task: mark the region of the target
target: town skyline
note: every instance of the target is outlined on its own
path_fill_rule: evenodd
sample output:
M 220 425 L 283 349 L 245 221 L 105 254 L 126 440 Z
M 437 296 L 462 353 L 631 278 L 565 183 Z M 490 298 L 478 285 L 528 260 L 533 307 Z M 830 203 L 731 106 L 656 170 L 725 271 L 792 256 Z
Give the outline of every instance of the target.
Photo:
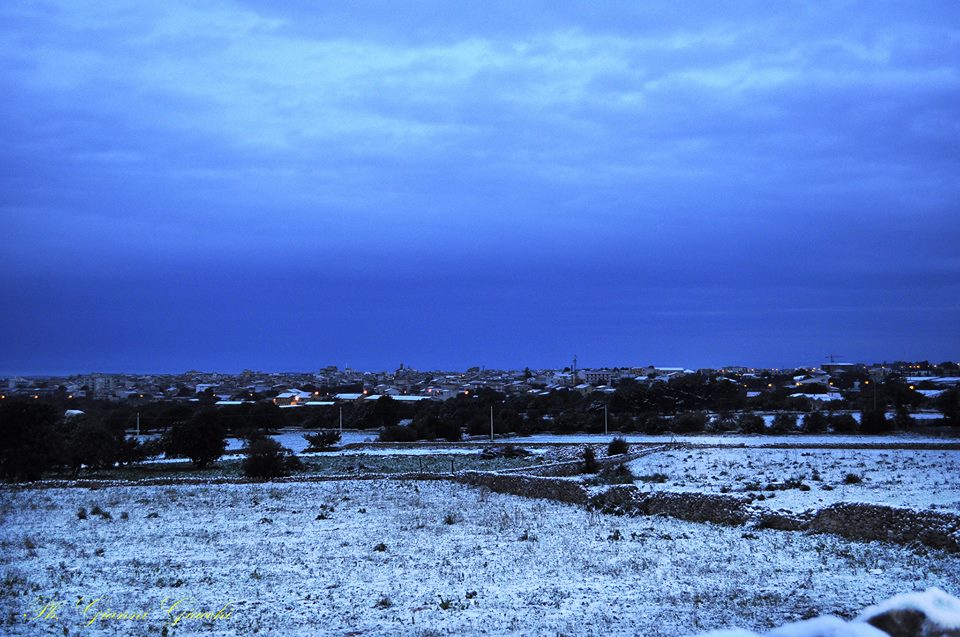
M 462 367 L 415 366 L 401 362 L 394 366 L 382 366 L 378 368 L 363 368 L 346 365 L 323 365 L 306 368 L 271 369 L 248 367 L 236 370 L 205 368 L 191 368 L 164 370 L 129 370 L 87 369 L 68 371 L 29 373 L 12 372 L 0 370 L 0 378 L 62 378 L 94 376 L 169 376 L 208 375 L 240 376 L 249 375 L 318 375 L 326 372 L 364 374 L 389 374 L 398 372 L 435 373 L 468 373 L 478 370 L 482 372 L 504 372 L 577 370 L 583 372 L 594 370 L 637 370 L 644 369 L 702 371 L 722 372 L 726 370 L 747 371 L 781 371 L 811 369 L 823 369 L 827 366 L 849 366 L 853 368 L 890 367 L 919 368 L 923 366 L 934 367 L 960 365 L 960 358 L 939 360 L 914 358 L 847 361 L 835 356 L 826 356 L 823 360 L 806 364 L 771 366 L 729 362 L 724 365 L 695 365 L 646 363 L 636 364 L 583 365 L 579 359 L 553 366 L 533 365 L 509 366 L 473 365 Z

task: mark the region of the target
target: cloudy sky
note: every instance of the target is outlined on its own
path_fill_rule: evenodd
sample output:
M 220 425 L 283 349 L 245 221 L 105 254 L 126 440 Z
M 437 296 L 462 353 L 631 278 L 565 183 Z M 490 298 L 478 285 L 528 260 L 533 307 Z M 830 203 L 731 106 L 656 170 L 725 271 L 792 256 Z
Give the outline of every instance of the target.
M 3 305 L 0 315 L 0 373 L 217 370 L 310 370 L 331 364 L 362 369 L 563 366 L 576 354 L 582 366 L 657 364 L 695 366 L 816 364 L 832 353 L 845 360 L 960 359 L 960 6 L 955 2 L 602 2 L 348 2 L 12 0 L 0 4 L 0 259 Z

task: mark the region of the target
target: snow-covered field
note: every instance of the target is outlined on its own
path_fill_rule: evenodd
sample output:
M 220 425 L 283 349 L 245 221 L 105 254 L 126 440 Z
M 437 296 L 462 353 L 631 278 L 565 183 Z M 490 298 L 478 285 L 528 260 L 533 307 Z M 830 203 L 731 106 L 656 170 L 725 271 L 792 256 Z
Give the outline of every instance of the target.
M 783 445 L 816 445 L 829 444 L 860 445 L 928 443 L 953 443 L 960 444 L 960 438 L 935 436 L 916 434 L 895 434 L 878 436 L 834 434 L 814 435 L 768 435 L 720 434 L 672 435 L 650 435 L 634 433 L 612 433 L 607 435 L 599 434 L 537 434 L 529 436 L 517 436 L 497 438 L 497 443 L 509 443 L 521 445 L 566 443 L 571 444 L 605 444 L 615 437 L 622 437 L 632 443 L 664 444 L 672 441 L 708 445 L 752 446 Z
M 960 451 L 882 450 L 856 449 L 796 449 L 708 448 L 704 449 L 678 449 L 642 457 L 628 464 L 634 474 L 649 479 L 636 481 L 641 488 L 683 491 L 748 493 L 764 495 L 754 503 L 771 507 L 799 511 L 810 508 L 818 508 L 840 501 L 857 501 L 960 512 Z M 770 490 L 766 487 L 779 484 L 790 488 Z
M 877 543 L 853 543 L 831 536 L 725 527 L 660 518 L 619 518 L 590 513 L 578 506 L 506 496 L 447 482 L 354 481 L 348 482 L 191 486 L 0 490 L 0 633 L 7 635 L 157 635 L 183 611 L 207 611 L 207 620 L 186 616 L 168 630 L 169 635 L 584 635 L 684 635 L 732 625 L 762 631 L 789 621 L 825 613 L 847 617 L 894 594 L 937 586 L 952 594 L 960 593 L 960 556 Z M 60 603 L 55 619 L 30 619 L 39 612 L 38 595 Z M 96 619 L 95 612 L 139 612 L 144 619 Z
M 311 430 L 284 430 L 270 437 L 297 454 L 301 453 L 307 448 L 308 444 L 302 436 L 307 433 L 316 433 Z M 364 431 L 350 430 L 343 432 L 339 445 L 343 445 L 377 441 L 379 433 L 377 429 Z M 237 438 L 227 438 L 227 452 L 239 452 L 244 447 L 244 440 Z

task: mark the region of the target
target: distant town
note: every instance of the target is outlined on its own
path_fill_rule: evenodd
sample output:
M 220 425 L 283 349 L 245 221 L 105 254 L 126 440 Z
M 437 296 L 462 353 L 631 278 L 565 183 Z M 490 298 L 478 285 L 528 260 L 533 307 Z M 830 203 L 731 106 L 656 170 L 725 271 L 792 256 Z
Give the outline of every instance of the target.
M 934 398 L 946 390 L 960 385 L 960 365 L 954 361 L 937 364 L 926 362 L 861 363 L 827 362 L 812 368 L 777 369 L 730 366 L 717 369 L 656 366 L 597 368 L 578 368 L 575 358 L 567 368 L 507 370 L 473 367 L 464 371 L 420 371 L 402 364 L 394 371 L 367 372 L 330 366 L 315 372 L 266 372 L 246 370 L 238 374 L 192 371 L 176 374 L 89 373 L 64 376 L 13 376 L 0 380 L 0 399 L 19 397 L 82 402 L 88 400 L 138 402 L 167 401 L 201 402 L 223 407 L 266 400 L 284 408 L 306 408 L 330 405 L 335 402 L 373 400 L 386 395 L 400 401 L 443 400 L 486 390 L 510 396 L 544 396 L 556 391 L 572 391 L 584 396 L 613 394 L 623 384 L 653 386 L 693 375 L 703 381 L 735 384 L 747 400 L 774 395 L 820 403 L 841 402 L 861 392 L 864 384 L 898 381 L 922 398 Z

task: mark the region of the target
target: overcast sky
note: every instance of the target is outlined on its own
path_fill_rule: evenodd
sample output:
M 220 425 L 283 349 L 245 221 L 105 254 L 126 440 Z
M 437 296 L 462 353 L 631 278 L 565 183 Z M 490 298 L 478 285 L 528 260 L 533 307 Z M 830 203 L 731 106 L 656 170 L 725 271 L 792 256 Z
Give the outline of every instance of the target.
M 0 258 L 3 310 L 0 314 L 0 373 L 219 370 L 311 370 L 331 364 L 359 368 L 563 367 L 577 354 L 580 365 L 784 366 L 821 363 L 829 353 L 846 360 L 960 359 L 960 4 L 953 2 L 602 2 L 353 2 L 9 0 L 0 4 Z

